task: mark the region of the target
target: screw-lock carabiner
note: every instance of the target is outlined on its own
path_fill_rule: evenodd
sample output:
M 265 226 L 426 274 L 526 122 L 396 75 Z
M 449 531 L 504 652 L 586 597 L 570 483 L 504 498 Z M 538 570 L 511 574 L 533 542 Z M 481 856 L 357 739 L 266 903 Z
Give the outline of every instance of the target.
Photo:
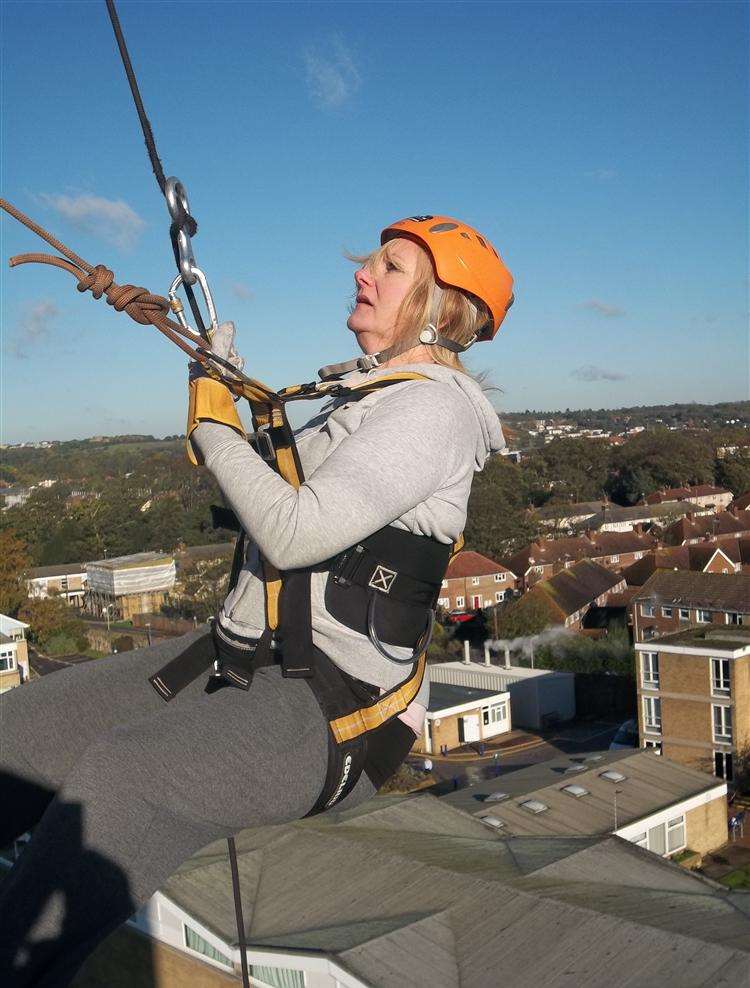
M 214 301 L 205 275 L 200 268 L 192 266 L 193 281 L 188 284 L 197 283 L 201 289 L 209 315 L 209 326 L 207 331 L 210 340 L 214 330 L 218 327 L 218 320 Z M 184 275 L 180 273 L 174 279 L 168 292 L 170 307 L 182 327 L 193 335 L 197 339 L 202 339 L 188 323 L 182 302 L 177 294 L 179 288 L 185 281 Z

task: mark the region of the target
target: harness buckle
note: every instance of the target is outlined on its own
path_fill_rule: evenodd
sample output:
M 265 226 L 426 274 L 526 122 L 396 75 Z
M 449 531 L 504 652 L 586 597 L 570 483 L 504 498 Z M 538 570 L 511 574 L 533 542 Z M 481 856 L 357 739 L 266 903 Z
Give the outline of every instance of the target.
M 344 552 L 331 570 L 334 581 L 338 584 L 345 587 L 351 585 L 352 579 L 358 568 L 366 551 L 364 546 L 358 544 L 351 550 Z
M 273 441 L 267 430 L 271 428 L 270 424 L 261 427 L 255 432 L 248 435 L 248 441 L 262 459 L 266 462 L 274 463 L 276 458 L 276 453 Z

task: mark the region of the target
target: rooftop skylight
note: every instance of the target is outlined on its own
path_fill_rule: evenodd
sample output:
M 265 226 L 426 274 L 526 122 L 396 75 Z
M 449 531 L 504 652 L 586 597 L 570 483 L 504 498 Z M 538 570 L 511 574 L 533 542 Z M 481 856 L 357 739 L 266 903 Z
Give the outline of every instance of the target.
M 541 813 L 548 810 L 548 806 L 539 800 L 533 799 L 529 799 L 521 802 L 519 805 L 527 811 L 536 814 Z
M 613 769 L 609 769 L 601 773 L 599 777 L 615 783 L 620 783 L 626 780 L 626 776 L 620 772 Z
M 494 829 L 498 829 L 504 827 L 505 823 L 498 818 L 490 815 L 491 816 L 485 816 L 480 818 L 482 823 Z
M 582 786 L 574 784 L 563 786 L 561 790 L 576 798 L 579 798 L 589 794 L 589 791 Z
M 506 800 L 509 798 L 509 794 L 501 791 L 497 791 L 487 795 L 485 801 L 488 802 L 498 802 Z
M 586 766 L 579 764 L 575 764 L 566 768 L 565 771 L 566 774 L 578 773 L 586 770 Z

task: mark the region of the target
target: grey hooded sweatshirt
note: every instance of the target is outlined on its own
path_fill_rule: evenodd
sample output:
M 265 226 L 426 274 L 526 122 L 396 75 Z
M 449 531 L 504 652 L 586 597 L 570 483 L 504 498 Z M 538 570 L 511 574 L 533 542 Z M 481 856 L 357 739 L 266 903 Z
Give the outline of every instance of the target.
M 192 438 L 249 537 L 246 559 L 237 584 L 220 609 L 219 624 L 236 635 L 257 639 L 265 627 L 264 591 L 258 550 L 280 570 L 306 567 L 328 559 L 387 525 L 451 544 L 463 531 L 473 474 L 482 469 L 490 453 L 505 447 L 498 416 L 479 386 L 469 375 L 435 364 L 421 363 L 348 375 L 347 385 L 401 371 L 414 371 L 430 379 L 394 384 L 358 399 L 335 398 L 294 435 L 306 480 L 298 491 L 276 474 L 232 428 L 214 423 L 200 423 Z M 391 662 L 378 653 L 368 638 L 337 622 L 324 606 L 326 572 L 312 574 L 312 633 L 314 643 L 348 674 L 389 691 L 407 678 L 412 667 Z M 426 708 L 430 689 L 427 676 L 414 702 Z M 410 649 L 390 647 L 394 654 L 408 658 Z

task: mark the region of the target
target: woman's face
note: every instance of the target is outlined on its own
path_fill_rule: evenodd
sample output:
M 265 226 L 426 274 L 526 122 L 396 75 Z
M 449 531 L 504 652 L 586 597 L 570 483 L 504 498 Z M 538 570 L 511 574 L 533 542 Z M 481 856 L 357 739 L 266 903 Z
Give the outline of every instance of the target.
M 396 319 L 401 304 L 415 281 L 422 250 L 415 242 L 404 238 L 397 238 L 389 241 L 387 251 L 380 255 L 373 265 L 367 264 L 356 271 L 354 276 L 357 289 L 356 303 L 347 321 L 348 326 L 355 334 L 360 347 L 364 353 L 375 353 L 391 345 L 396 339 Z

